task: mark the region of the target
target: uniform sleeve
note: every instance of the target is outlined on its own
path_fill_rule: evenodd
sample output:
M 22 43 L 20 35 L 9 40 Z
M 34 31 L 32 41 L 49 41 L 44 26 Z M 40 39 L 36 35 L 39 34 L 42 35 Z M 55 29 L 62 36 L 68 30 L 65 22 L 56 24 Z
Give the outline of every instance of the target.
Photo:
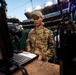
M 49 49 L 51 49 L 53 52 L 55 50 L 54 41 L 54 35 L 52 31 L 50 31 L 48 41 L 48 43 L 49 47 L 48 45 Z
M 49 32 L 48 43 L 48 49 L 46 53 L 46 54 L 48 57 L 49 60 L 52 56 L 56 55 L 55 54 L 55 48 L 54 39 L 54 35 L 52 31 Z
M 31 49 L 30 40 L 30 35 L 31 33 L 29 31 L 28 36 L 26 42 L 26 47 L 27 51 L 29 51 L 30 53 Z

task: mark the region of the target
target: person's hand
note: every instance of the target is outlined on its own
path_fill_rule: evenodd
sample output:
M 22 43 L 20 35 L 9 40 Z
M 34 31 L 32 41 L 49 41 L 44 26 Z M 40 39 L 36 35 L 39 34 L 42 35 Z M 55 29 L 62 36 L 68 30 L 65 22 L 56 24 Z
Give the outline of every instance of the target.
M 42 60 L 43 56 L 42 58 L 42 55 L 39 55 L 38 60 Z

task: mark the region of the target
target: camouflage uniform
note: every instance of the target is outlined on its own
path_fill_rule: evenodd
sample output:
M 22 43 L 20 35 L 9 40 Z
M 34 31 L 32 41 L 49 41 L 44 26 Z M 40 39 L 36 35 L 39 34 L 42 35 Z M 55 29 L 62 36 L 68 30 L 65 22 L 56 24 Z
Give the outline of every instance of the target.
M 28 46 L 26 46 L 28 51 L 36 54 L 41 55 L 43 56 L 43 60 L 46 61 L 48 61 L 53 55 L 55 50 L 54 49 L 54 39 L 53 32 L 44 27 L 44 28 L 37 30 L 33 29 L 29 32 L 26 44 Z

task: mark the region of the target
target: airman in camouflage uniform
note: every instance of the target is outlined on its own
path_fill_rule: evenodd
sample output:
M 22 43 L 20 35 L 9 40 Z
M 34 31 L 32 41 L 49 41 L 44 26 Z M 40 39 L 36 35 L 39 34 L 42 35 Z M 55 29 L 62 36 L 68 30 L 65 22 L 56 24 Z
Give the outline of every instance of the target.
M 42 25 L 43 26 L 39 29 L 35 28 L 30 31 L 28 35 L 27 42 L 26 40 L 27 45 L 26 43 L 27 47 L 27 49 L 28 51 L 42 56 L 42 58 L 44 61 L 48 61 L 54 54 L 54 50 L 55 52 L 54 47 L 55 49 L 54 44 L 54 39 L 53 32 L 50 30 L 46 28 Z

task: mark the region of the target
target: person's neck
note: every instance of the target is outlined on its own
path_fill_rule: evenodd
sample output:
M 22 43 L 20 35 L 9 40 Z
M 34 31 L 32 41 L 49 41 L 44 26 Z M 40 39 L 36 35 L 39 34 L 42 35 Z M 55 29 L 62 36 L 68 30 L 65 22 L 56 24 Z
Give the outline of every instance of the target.
M 36 26 L 36 29 L 41 29 L 45 27 L 42 25 L 38 26 Z

